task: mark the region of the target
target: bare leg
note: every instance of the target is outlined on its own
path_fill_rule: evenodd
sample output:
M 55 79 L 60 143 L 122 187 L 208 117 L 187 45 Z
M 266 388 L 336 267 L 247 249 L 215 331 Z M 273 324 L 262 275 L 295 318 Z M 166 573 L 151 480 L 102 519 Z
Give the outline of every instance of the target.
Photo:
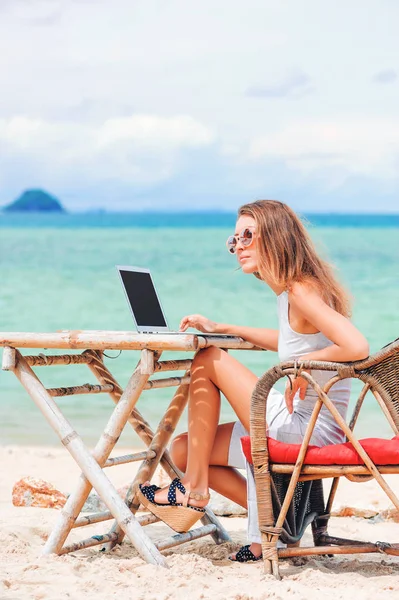
M 228 456 L 232 431 L 234 423 L 227 423 L 218 426 L 213 447 L 211 454 L 209 470 L 209 487 L 247 509 L 247 490 L 246 479 L 235 468 L 228 466 Z M 173 440 L 170 451 L 173 460 L 179 469 L 184 472 L 186 471 L 187 459 L 188 433 L 185 433 L 178 436 Z M 262 552 L 261 544 L 255 543 L 251 543 L 250 548 L 255 557 L 261 556 Z M 229 558 L 235 560 L 236 553 L 232 553 Z
M 234 423 L 226 423 L 218 426 L 210 459 L 209 472 L 209 487 L 247 509 L 247 500 L 246 479 L 234 468 L 228 465 L 228 456 L 232 431 Z M 187 462 L 188 434 L 185 433 L 178 436 L 173 440 L 170 451 L 173 460 L 181 471 L 186 472 Z
M 211 454 L 214 446 L 220 411 L 220 391 L 225 395 L 243 425 L 249 430 L 250 402 L 252 392 L 257 380 L 256 375 L 224 351 L 213 346 L 198 353 L 194 359 L 191 371 L 191 376 L 188 423 L 187 466 L 186 472 L 182 480 L 183 485 L 192 491 L 206 495 L 209 489 L 209 466 L 211 462 Z M 156 493 L 155 500 L 159 503 L 167 503 L 167 495 L 168 489 L 164 488 Z M 196 506 L 204 506 L 206 501 L 193 501 L 189 502 Z M 177 502 L 182 502 L 182 494 L 177 490 Z

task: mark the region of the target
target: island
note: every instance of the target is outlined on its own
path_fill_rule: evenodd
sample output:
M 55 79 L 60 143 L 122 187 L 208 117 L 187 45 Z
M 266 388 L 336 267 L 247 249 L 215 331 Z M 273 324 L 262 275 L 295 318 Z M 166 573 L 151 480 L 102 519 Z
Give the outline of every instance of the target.
M 64 213 L 66 212 L 64 208 L 56 198 L 44 191 L 39 189 L 32 189 L 26 191 L 12 203 L 3 207 L 3 212 L 53 212 Z

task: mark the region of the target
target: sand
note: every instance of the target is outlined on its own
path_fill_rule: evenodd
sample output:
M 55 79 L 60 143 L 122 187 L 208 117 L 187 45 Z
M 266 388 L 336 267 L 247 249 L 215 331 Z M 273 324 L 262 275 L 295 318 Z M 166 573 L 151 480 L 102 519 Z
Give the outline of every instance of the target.
M 72 491 L 78 475 L 78 468 L 63 448 L 0 447 L 0 457 L 2 468 L 0 482 L 0 599 L 37 600 L 117 598 L 121 600 L 184 599 L 228 599 L 243 600 L 273 598 L 314 599 L 369 599 L 378 600 L 399 598 L 399 557 L 367 555 L 296 559 L 283 561 L 281 569 L 283 578 L 281 582 L 263 574 L 261 564 L 237 564 L 227 560 L 228 553 L 246 542 L 246 518 L 223 518 L 222 522 L 231 534 L 233 543 L 216 546 L 210 537 L 183 545 L 165 553 L 169 570 L 145 564 L 128 541 L 106 554 L 101 554 L 94 548 L 63 556 L 40 556 L 43 544 L 58 514 L 58 510 L 14 507 L 11 502 L 12 485 L 20 478 L 29 475 L 50 481 L 63 491 Z M 378 518 L 336 517 L 330 521 L 330 533 L 372 541 L 381 540 L 391 542 L 399 542 L 399 524 Z M 373 482 L 358 484 L 342 481 L 338 492 L 337 507 L 347 505 L 377 511 L 389 508 L 389 502 Z M 108 470 L 108 474 L 118 487 L 129 481 L 136 467 L 125 465 Z M 108 530 L 109 522 L 74 531 L 71 539 L 77 539 Z M 171 534 L 171 530 L 160 523 L 145 529 L 154 540 Z M 387 477 L 394 490 L 399 493 L 399 478 Z M 310 544 L 310 537 L 307 533 L 301 545 Z

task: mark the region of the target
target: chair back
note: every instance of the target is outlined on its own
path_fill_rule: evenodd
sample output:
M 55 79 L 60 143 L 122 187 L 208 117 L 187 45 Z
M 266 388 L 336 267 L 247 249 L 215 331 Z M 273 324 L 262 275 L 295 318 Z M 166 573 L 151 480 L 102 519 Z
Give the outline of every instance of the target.
M 373 390 L 378 393 L 384 403 L 396 426 L 399 430 L 399 337 L 396 340 L 383 347 L 380 351 L 366 359 L 352 364 L 353 365 L 356 376 L 365 383 L 369 383 Z

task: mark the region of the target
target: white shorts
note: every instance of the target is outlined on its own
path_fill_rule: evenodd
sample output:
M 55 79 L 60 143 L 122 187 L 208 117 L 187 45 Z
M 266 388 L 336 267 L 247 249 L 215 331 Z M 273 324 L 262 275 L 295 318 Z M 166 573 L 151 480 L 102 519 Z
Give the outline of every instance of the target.
M 302 442 L 304 434 L 304 429 L 302 421 L 295 412 L 291 414 L 288 412 L 283 394 L 274 388 L 272 388 L 268 396 L 266 420 L 269 436 L 283 442 L 297 444 Z M 233 428 L 229 448 L 228 465 L 237 468 L 242 469 L 246 469 L 246 461 L 242 450 L 240 438 L 250 435 L 240 421 L 235 421 Z M 294 407 L 296 402 L 294 399 Z

